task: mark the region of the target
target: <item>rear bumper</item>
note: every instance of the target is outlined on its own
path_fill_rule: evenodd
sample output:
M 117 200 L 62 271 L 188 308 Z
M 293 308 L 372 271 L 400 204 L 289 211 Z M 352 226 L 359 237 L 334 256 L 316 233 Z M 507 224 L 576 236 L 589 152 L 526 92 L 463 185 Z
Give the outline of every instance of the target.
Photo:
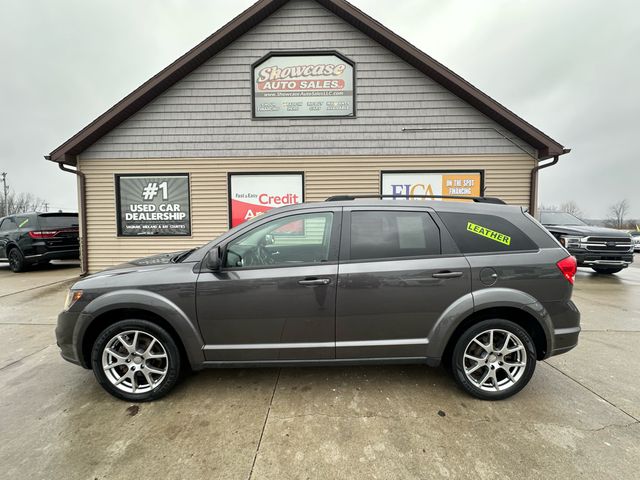
M 580 312 L 572 301 L 568 301 L 547 306 L 554 326 L 551 342 L 551 348 L 545 358 L 565 353 L 572 349 L 577 345 L 579 335 L 581 330 L 580 321 Z
M 24 256 L 30 262 L 39 262 L 45 260 L 66 260 L 79 259 L 79 249 L 75 248 L 77 249 L 73 249 L 54 251 L 45 251 L 41 253 Z
M 556 329 L 554 332 L 554 348 L 549 356 L 553 356 L 565 353 L 577 346 L 579 334 L 581 330 L 580 326 L 562 329 Z

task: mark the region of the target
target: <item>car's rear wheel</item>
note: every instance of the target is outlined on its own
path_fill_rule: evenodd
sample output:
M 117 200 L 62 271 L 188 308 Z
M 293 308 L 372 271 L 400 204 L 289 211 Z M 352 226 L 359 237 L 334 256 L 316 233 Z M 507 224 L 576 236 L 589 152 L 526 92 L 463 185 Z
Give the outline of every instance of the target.
M 520 326 L 510 321 L 501 319 L 493 319 L 483 321 L 470 327 L 457 341 L 453 353 L 452 363 L 454 379 L 468 393 L 478 398 L 486 400 L 499 400 L 512 396 L 526 386 L 534 373 L 536 362 L 536 352 L 535 345 L 530 335 Z
M 180 353 L 175 341 L 167 331 L 152 322 L 132 319 L 120 321 L 106 328 L 98 337 L 94 343 L 92 351 L 92 368 L 97 379 L 104 389 L 117 398 L 134 402 L 143 402 L 157 399 L 167 394 L 178 381 L 180 370 Z
M 600 274 L 614 274 L 619 272 L 623 269 L 622 268 L 618 268 L 598 267 L 592 267 L 594 271 Z
M 8 258 L 10 269 L 14 272 L 21 272 L 25 270 L 26 266 L 26 261 L 24 256 L 20 250 L 16 246 L 9 251 Z

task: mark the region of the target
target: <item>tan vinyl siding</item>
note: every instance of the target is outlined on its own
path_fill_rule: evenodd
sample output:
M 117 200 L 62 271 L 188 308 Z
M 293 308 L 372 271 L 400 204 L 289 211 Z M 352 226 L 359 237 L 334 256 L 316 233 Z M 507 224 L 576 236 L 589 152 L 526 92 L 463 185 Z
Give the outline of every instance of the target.
M 228 229 L 228 217 L 227 172 L 258 172 L 303 171 L 305 175 L 305 201 L 318 201 L 337 194 L 377 194 L 380 188 L 380 170 L 455 170 L 468 169 L 485 171 L 485 194 L 502 197 L 507 203 L 528 206 L 530 183 L 530 173 L 536 162 L 529 156 L 523 155 L 450 156 L 390 156 L 308 157 L 199 158 L 179 159 L 173 158 L 151 159 L 79 159 L 79 169 L 86 174 L 86 204 L 89 271 L 93 272 L 118 263 L 143 256 L 201 245 L 214 238 Z M 192 236 L 188 237 L 117 237 L 114 175 L 119 173 L 189 173 L 191 190 Z

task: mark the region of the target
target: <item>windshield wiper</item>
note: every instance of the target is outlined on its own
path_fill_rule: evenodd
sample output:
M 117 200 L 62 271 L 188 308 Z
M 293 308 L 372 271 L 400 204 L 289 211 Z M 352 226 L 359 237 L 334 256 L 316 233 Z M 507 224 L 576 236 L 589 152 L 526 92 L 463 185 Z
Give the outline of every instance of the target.
M 193 252 L 199 248 L 200 247 L 197 247 L 193 248 L 177 254 L 171 260 L 172 263 L 179 263 L 185 258 Z

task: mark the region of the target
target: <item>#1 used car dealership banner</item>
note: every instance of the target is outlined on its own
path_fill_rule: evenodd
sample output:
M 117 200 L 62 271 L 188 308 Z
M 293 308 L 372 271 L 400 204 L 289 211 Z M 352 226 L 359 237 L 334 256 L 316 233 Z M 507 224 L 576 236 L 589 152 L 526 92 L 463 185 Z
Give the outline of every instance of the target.
M 123 236 L 163 236 L 190 235 L 190 219 L 189 176 L 185 174 L 169 174 L 165 175 L 116 175 L 116 188 L 118 215 L 118 235 Z
M 333 54 L 321 55 L 273 55 L 253 67 L 254 116 L 258 118 L 290 117 L 354 116 L 354 70 L 352 65 L 340 56 Z
M 483 196 L 482 172 L 453 172 L 382 172 L 382 194 L 402 198 L 408 198 L 418 195 L 451 196 Z
M 229 174 L 230 225 L 233 227 L 264 213 L 273 208 L 300 203 L 304 202 L 303 195 L 303 173 L 285 173 L 281 174 Z M 288 232 L 292 233 L 303 233 L 301 232 Z

